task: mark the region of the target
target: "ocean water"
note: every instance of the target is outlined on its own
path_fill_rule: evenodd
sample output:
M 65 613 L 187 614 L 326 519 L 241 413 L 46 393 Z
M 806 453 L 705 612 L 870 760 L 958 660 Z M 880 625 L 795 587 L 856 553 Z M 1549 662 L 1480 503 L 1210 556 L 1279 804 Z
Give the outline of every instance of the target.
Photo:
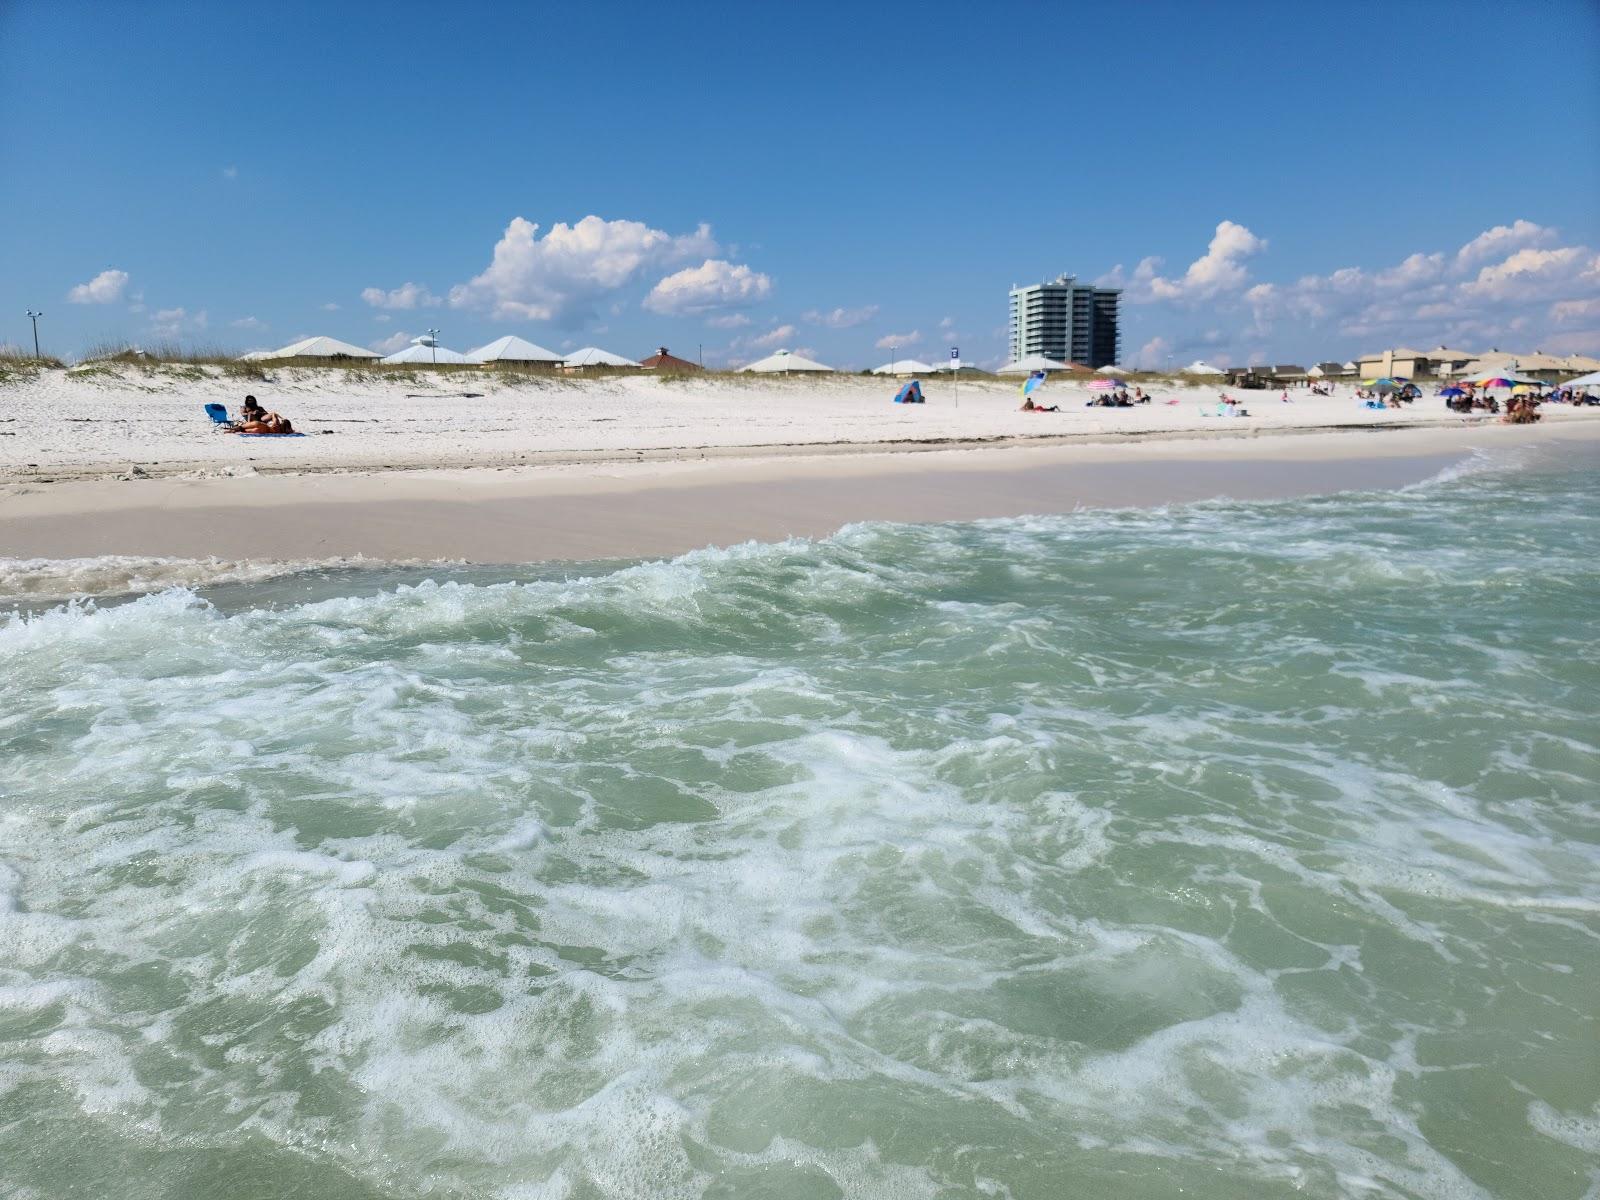
M 1600 1185 L 1600 456 L 1570 448 L 1476 462 L 1404 491 L 927 526 L 860 525 L 827 539 L 702 551 L 667 562 L 426 573 L 358 566 L 257 578 L 236 565 L 150 592 L 113 601 L 26 604 L 0 625 L 0 1197 L 930 1198 L 1595 1197 Z

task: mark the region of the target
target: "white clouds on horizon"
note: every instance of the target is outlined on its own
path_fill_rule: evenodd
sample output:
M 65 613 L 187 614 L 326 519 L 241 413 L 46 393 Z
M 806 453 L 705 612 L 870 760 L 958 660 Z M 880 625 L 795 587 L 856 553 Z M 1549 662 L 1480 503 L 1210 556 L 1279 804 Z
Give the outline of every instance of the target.
M 550 321 L 573 327 L 591 315 L 595 304 L 653 267 L 671 266 L 697 256 L 710 257 L 719 249 L 708 225 L 702 224 L 692 233 L 675 236 L 635 221 L 605 219 L 592 214 L 571 225 L 558 221 L 541 238 L 538 225 L 519 216 L 513 219 L 494 248 L 489 266 L 469 281 L 451 288 L 448 301 L 453 308 L 487 311 L 493 318 Z
M 810 310 L 802 314 L 801 320 L 807 323 L 838 330 L 856 327 L 871 321 L 879 312 L 879 305 L 868 305 L 850 309 L 839 307 L 826 311 Z
M 736 265 L 725 260 L 708 258 L 700 266 L 682 269 L 661 279 L 643 299 L 643 308 L 664 315 L 702 315 L 722 309 L 749 307 L 765 299 L 772 290 L 771 278 L 742 264 Z
M 877 349 L 887 349 L 892 350 L 913 347 L 920 343 L 922 335 L 918 329 L 904 334 L 888 334 L 878 339 L 874 344 Z
M 1124 288 L 1133 311 L 1124 314 L 1124 331 L 1141 328 L 1154 335 L 1133 356 L 1140 366 L 1207 348 L 1199 339 L 1218 331 L 1184 331 L 1182 313 L 1205 313 L 1208 321 L 1233 312 L 1237 321 L 1228 336 L 1218 335 L 1207 358 L 1289 335 L 1299 343 L 1322 343 L 1315 353 L 1344 356 L 1387 344 L 1444 342 L 1477 350 L 1511 337 L 1539 345 L 1558 335 L 1566 342 L 1549 348 L 1561 353 L 1600 348 L 1600 330 L 1572 328 L 1600 317 L 1600 255 L 1585 245 L 1559 245 L 1558 230 L 1520 219 L 1486 230 L 1452 251 L 1418 251 L 1385 268 L 1345 267 L 1284 282 L 1252 282 L 1244 263 L 1265 251 L 1268 242 L 1237 222 L 1221 221 L 1207 249 L 1177 280 L 1162 277 L 1159 257 L 1144 257 L 1130 274 L 1119 264 L 1101 280 Z M 1159 311 L 1168 316 L 1152 329 Z
M 398 331 L 391 336 L 369 343 L 368 348 L 386 355 L 394 353 L 404 348 L 412 342 L 412 335 L 403 331 Z
M 1122 287 L 1129 303 L 1149 303 L 1162 301 L 1193 302 L 1210 299 L 1223 292 L 1238 290 L 1248 279 L 1248 271 L 1242 263 L 1266 250 L 1268 242 L 1241 224 L 1225 219 L 1218 224 L 1204 254 L 1190 263 L 1183 276 L 1173 279 L 1158 274 L 1164 260 L 1157 256 L 1148 256 L 1140 260 L 1131 274 L 1125 274 L 1121 263 L 1095 281 L 1104 285 Z
M 156 311 L 151 317 L 150 332 L 156 336 L 175 337 L 183 333 L 204 331 L 208 326 L 208 313 L 204 309 L 191 313 L 181 306 Z
M 129 280 L 128 272 L 117 269 L 107 269 L 85 283 L 72 287 L 67 294 L 68 302 L 76 304 L 106 304 L 115 302 L 120 299 Z
M 782 324 L 762 335 L 736 340 L 734 347 L 751 347 L 765 349 L 775 349 L 781 347 L 784 343 L 793 339 L 797 331 L 796 326 L 792 324 Z
M 396 288 L 388 291 L 377 287 L 364 288 L 359 297 L 371 307 L 395 310 L 410 310 L 420 307 L 432 307 L 443 303 L 442 299 L 429 291 L 426 286 L 409 281 Z

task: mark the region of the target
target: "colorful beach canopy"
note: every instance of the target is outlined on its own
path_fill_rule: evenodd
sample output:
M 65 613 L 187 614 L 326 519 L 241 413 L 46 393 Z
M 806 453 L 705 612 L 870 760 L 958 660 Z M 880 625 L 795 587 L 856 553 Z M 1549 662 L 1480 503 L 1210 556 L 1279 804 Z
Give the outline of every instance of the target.
M 1029 397 L 1045 383 L 1048 377 L 1047 372 L 1043 370 L 1039 370 L 1030 375 L 1024 382 L 1022 389 L 1022 393 L 1025 398 Z
M 1092 380 L 1088 385 L 1089 390 L 1104 391 L 1113 390 L 1123 385 L 1123 381 L 1115 379 L 1103 378 Z
M 1508 388 L 1523 384 L 1537 385 L 1540 381 L 1520 376 L 1507 372 L 1497 372 L 1467 380 L 1478 387 L 1491 388 Z

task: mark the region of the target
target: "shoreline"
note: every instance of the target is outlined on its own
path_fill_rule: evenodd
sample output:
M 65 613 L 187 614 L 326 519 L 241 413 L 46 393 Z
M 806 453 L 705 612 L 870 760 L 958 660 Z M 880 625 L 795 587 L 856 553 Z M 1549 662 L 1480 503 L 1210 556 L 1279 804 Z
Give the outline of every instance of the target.
M 710 545 L 824 536 L 858 521 L 959 521 L 1231 498 L 1241 500 L 1276 499 L 1337 491 L 1389 489 L 1419 482 L 1481 450 L 1600 438 L 1600 423 L 1562 426 L 1476 426 L 1462 431 L 1409 427 L 1374 438 L 1350 439 L 1344 431 L 1207 439 L 1150 437 L 1069 444 L 948 448 L 912 454 L 859 445 L 852 454 L 772 456 L 723 454 L 697 459 L 599 461 L 535 467 L 457 469 L 78 481 L 5 489 L 0 509 L 0 558 L 56 561 L 107 556 L 256 562 L 513 563 L 667 556 Z
M 361 475 L 439 471 L 500 471 L 530 468 L 751 459 L 825 458 L 905 454 L 935 454 L 953 451 L 1161 443 L 1200 444 L 1307 436 L 1466 431 L 1498 423 L 1493 416 L 1279 426 L 1225 426 L 1203 429 L 1144 429 L 954 437 L 939 436 L 866 441 L 849 438 L 822 441 L 683 444 L 618 448 L 534 450 L 468 457 L 319 464 L 296 462 L 278 465 L 253 459 L 243 469 L 200 460 L 148 461 L 130 457 L 120 464 L 63 461 L 48 464 L 0 465 L 0 497 L 13 485 L 48 485 L 110 480 L 237 478 L 255 476 Z

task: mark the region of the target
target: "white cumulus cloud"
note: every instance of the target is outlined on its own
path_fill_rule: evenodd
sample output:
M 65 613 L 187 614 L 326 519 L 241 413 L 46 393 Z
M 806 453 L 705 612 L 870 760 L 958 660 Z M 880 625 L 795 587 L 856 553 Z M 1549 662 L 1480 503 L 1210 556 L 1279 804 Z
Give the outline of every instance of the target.
M 642 301 L 645 308 L 664 315 L 695 315 L 722 309 L 748 307 L 766 298 L 772 290 L 771 278 L 742 264 L 736 265 L 720 259 L 706 259 L 700 266 L 682 269 L 661 279 Z
M 1505 255 L 1522 248 L 1547 243 L 1556 237 L 1554 230 L 1523 219 L 1517 219 L 1510 225 L 1496 226 L 1478 235 L 1459 249 L 1456 256 L 1457 263 L 1464 267 L 1496 256 Z
M 108 269 L 100 273 L 88 282 L 71 287 L 67 295 L 68 302 L 78 304 L 100 304 L 113 303 L 120 299 L 129 280 L 129 275 L 120 269 Z
M 1164 260 L 1154 255 L 1141 259 L 1130 275 L 1120 264 L 1096 280 L 1098 284 L 1123 288 L 1128 300 L 1134 303 L 1167 302 L 1195 302 L 1238 291 L 1248 282 L 1249 274 L 1243 262 L 1266 250 L 1268 242 L 1241 224 L 1224 219 L 1218 224 L 1205 254 L 1193 261 L 1181 277 L 1169 278 L 1159 274 Z
M 745 340 L 745 344 L 761 348 L 775 348 L 781 346 L 784 342 L 792 340 L 796 333 L 796 327 L 792 324 L 781 324 L 763 335 L 755 336 Z
M 259 330 L 267 328 L 266 324 L 252 314 L 229 322 L 232 328 L 247 330 Z
M 1554 326 L 1570 327 L 1600 309 L 1600 255 L 1585 245 L 1546 245 L 1558 239 L 1558 231 L 1524 220 L 1488 229 L 1453 252 L 1414 252 L 1391 267 L 1374 269 L 1350 266 L 1280 284 L 1257 284 L 1242 295 L 1253 311 L 1258 329 L 1274 318 L 1299 322 L 1313 330 L 1361 340 L 1337 353 L 1366 352 L 1382 345 L 1412 344 L 1425 349 L 1441 342 L 1460 348 L 1483 349 L 1511 338 L 1536 344 L 1547 340 Z
M 402 331 L 398 331 L 389 337 L 369 343 L 369 348 L 385 355 L 394 353 L 404 348 L 412 342 L 412 335 Z
M 158 336 L 175 337 L 182 333 L 204 331 L 208 326 L 208 314 L 206 310 L 201 310 L 191 313 L 183 306 L 157 310 L 151 317 L 150 332 Z
M 724 329 L 733 329 L 747 327 L 752 323 L 751 318 L 742 313 L 730 313 L 708 318 L 706 324 L 712 327 Z
M 437 305 L 443 302 L 423 285 L 408 281 L 397 288 L 388 291 L 377 287 L 366 287 L 361 293 L 361 299 L 370 306 L 386 309 L 406 310 Z
M 801 319 L 808 323 L 835 329 L 846 329 L 856 327 L 871 321 L 879 311 L 879 305 L 868 305 L 855 308 L 837 307 L 828 311 L 810 310 L 803 314 Z
M 476 277 L 451 289 L 449 300 L 452 307 L 485 310 L 500 319 L 552 320 L 574 326 L 590 315 L 596 302 L 637 279 L 646 270 L 716 253 L 717 247 L 709 226 L 702 224 L 691 234 L 673 235 L 635 221 L 605 219 L 592 214 L 571 225 L 556 223 L 541 237 L 540 226 L 521 217 L 512 220 L 494 249 L 490 265 Z
M 907 348 L 919 343 L 922 335 L 920 331 L 914 330 L 908 333 L 900 334 L 888 334 L 878 339 L 875 344 L 876 348 L 881 349 Z

